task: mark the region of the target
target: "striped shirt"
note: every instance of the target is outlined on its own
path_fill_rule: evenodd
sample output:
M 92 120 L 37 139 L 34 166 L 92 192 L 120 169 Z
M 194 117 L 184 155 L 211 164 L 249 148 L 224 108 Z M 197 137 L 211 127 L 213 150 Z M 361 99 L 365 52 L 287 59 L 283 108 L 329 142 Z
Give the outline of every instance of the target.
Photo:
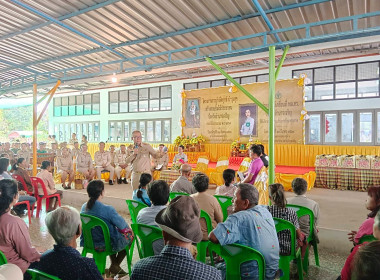
M 271 213 L 273 217 L 278 218 L 289 221 L 290 222 L 295 226 L 296 230 L 299 229 L 299 225 L 298 218 L 296 213 L 293 209 L 276 207 L 278 206 L 275 205 L 271 205 L 273 206 L 268 206 L 268 209 L 270 213 Z M 291 251 L 291 235 L 289 230 L 285 230 L 277 233 L 280 247 L 280 255 L 290 255 Z

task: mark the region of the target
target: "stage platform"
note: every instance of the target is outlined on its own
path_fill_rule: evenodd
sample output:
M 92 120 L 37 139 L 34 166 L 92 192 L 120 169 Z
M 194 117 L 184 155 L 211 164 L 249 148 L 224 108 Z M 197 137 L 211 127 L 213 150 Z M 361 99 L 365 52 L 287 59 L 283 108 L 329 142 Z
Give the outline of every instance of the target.
M 367 194 L 362 192 L 344 191 L 324 189 L 318 189 L 314 188 L 307 193 L 307 196 L 319 203 L 321 210 L 321 216 L 319 226 L 321 242 L 319 246 L 331 252 L 347 253 L 352 248 L 352 244 L 347 240 L 347 233 L 352 230 L 357 230 L 366 217 L 368 213 L 364 205 Z M 128 211 L 125 199 L 131 199 L 132 191 L 130 184 L 116 184 L 112 186 L 106 184 L 105 195 L 103 202 L 114 206 L 118 211 L 128 215 Z M 63 205 L 68 204 L 79 207 L 89 199 L 85 190 L 63 190 Z M 294 196 L 292 192 L 286 192 L 287 197 Z M 215 190 L 210 190 L 207 192 L 213 195 Z

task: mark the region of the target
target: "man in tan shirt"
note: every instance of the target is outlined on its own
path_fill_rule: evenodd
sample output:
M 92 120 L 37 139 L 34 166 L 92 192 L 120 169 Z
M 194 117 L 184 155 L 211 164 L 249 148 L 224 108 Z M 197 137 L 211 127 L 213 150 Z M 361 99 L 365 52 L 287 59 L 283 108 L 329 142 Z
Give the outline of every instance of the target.
M 193 185 L 198 192 L 189 196 L 193 197 L 197 202 L 199 207 L 209 215 L 212 223 L 212 227 L 215 228 L 219 222 L 223 222 L 223 215 L 222 210 L 220 205 L 215 197 L 206 193 L 209 183 L 209 178 L 205 174 L 201 173 L 202 174 L 196 174 L 192 180 Z M 203 240 L 208 240 L 208 234 L 207 227 L 206 223 L 204 219 L 200 219 L 200 222 L 203 235 Z
M 29 168 L 30 162 L 30 153 L 28 149 L 28 147 L 26 143 L 22 143 L 21 146 L 21 151 L 20 149 L 17 153 L 17 157 L 20 158 L 24 158 L 27 164 L 27 168 Z
M 111 158 L 111 164 L 115 169 L 116 164 L 115 166 L 115 155 L 116 157 L 115 147 L 114 145 L 110 145 L 109 150 L 109 151 Z
M 73 165 L 71 156 L 67 147 L 62 148 L 62 152 L 61 156 L 57 157 L 57 172 L 61 174 L 61 178 L 62 186 L 65 189 L 71 189 L 71 184 L 74 178 Z M 69 177 L 69 181 L 67 187 L 65 183 L 65 182 L 68 175 Z
M 142 143 L 142 136 L 140 131 L 134 131 L 132 134 L 132 139 L 134 142 L 134 144 L 128 146 L 128 152 L 129 156 L 126 159 L 126 163 L 131 165 L 132 173 L 131 178 L 133 190 L 138 189 L 140 177 L 142 173 L 147 173 L 151 174 L 151 161 L 150 156 L 157 158 L 161 156 L 147 143 Z
M 74 146 L 71 150 L 71 153 L 72 157 L 78 158 L 76 157 L 78 157 L 78 153 L 82 150 L 79 147 L 79 142 L 77 141 L 74 142 Z
M 105 151 L 105 143 L 100 141 L 99 146 L 99 151 L 96 152 L 94 156 L 96 172 L 97 174 L 97 178 L 100 179 L 101 177 L 101 171 L 105 170 L 110 172 L 109 183 L 111 185 L 113 185 L 114 172 L 114 168 L 111 164 L 111 156 L 109 151 Z
M 80 152 L 78 153 L 77 160 L 77 171 L 83 174 L 86 178 L 89 181 L 93 179 L 95 175 L 95 170 L 93 166 L 93 162 L 90 153 L 87 152 L 87 145 L 82 143 Z
M 160 144 L 158 153 L 160 157 L 158 158 L 154 158 L 152 162 L 153 162 L 152 171 L 157 170 L 161 171 L 163 170 L 167 170 L 168 162 L 168 156 L 167 151 L 164 150 L 165 146 L 164 144 Z M 161 168 L 158 168 L 159 167 Z
M 123 143 L 121 146 L 120 144 L 120 149 L 118 152 L 117 151 L 114 159 L 115 161 L 115 166 L 116 164 L 115 170 L 118 180 L 118 184 L 124 183 L 127 184 L 127 180 L 130 176 L 131 172 L 130 167 L 126 162 L 126 158 L 130 155 L 127 152 L 126 147 Z M 125 170 L 125 176 L 123 180 L 121 178 L 121 171 L 124 170 Z

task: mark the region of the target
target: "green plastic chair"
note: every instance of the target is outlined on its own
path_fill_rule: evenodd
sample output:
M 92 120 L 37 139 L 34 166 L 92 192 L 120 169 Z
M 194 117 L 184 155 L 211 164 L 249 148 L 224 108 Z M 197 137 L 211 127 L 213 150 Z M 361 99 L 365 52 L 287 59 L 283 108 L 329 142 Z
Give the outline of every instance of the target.
M 81 213 L 82 228 L 82 232 L 84 240 L 84 244 L 82 254 L 85 257 L 87 253 L 91 253 L 99 270 L 101 274 L 105 274 L 106 258 L 108 256 L 117 253 L 112 250 L 110 235 L 108 226 L 104 221 L 94 216 L 89 215 Z M 95 250 L 91 231 L 96 227 L 100 227 L 103 233 L 105 244 L 105 250 L 101 252 Z M 134 240 L 131 245 L 126 247 L 127 255 L 126 254 L 129 275 L 131 275 L 131 267 L 133 252 Z
M 197 244 L 197 255 L 196 259 L 201 262 L 206 263 L 207 247 L 208 249 L 209 242 L 208 240 L 206 241 L 207 240 L 203 241 L 203 240 L 198 243 Z M 203 210 L 201 210 L 200 215 L 200 219 L 204 219 L 206 223 L 207 227 L 208 235 L 212 230 L 213 229 L 211 219 L 207 212 L 206 212 Z
M 232 205 L 232 197 L 219 195 L 214 195 L 214 196 L 218 201 L 221 207 L 223 214 L 223 221 L 225 221 L 227 219 L 228 215 L 228 210 L 227 212 L 228 207 Z
M 175 198 L 175 197 L 183 195 L 189 196 L 189 195 L 188 193 L 178 192 L 170 192 L 169 197 L 169 202 Z
M 60 280 L 60 278 L 56 277 L 35 269 L 27 269 L 27 273 L 30 275 L 32 280 Z
M 163 239 L 162 230 L 158 227 L 141 224 L 132 224 L 131 226 L 135 234 L 135 236 L 139 238 L 141 243 L 142 249 L 142 258 L 151 257 L 149 256 L 154 256 L 153 243 L 154 241 L 158 240 Z
M 0 265 L 7 264 L 7 260 L 4 254 L 0 251 Z
M 290 208 L 294 210 L 297 214 L 298 218 L 300 218 L 306 215 L 310 216 L 309 217 L 310 225 L 310 229 L 309 234 L 307 240 L 308 243 L 313 246 L 315 259 L 316 266 L 320 267 L 319 261 L 319 257 L 317 243 L 314 236 L 314 221 L 315 219 L 313 211 L 309 208 L 297 205 L 287 204 L 287 208 Z M 308 273 L 309 261 L 309 246 L 308 246 L 305 253 L 303 260 L 303 270 L 307 273 Z
M 361 244 L 365 242 L 370 242 L 378 240 L 372 235 L 363 235 L 359 240 L 359 244 Z
M 258 265 L 259 276 L 259 280 L 265 280 L 265 260 L 262 254 L 258 251 L 252 248 L 243 245 L 237 244 L 232 244 L 221 246 L 222 245 L 210 242 L 208 246 L 209 251 L 211 256 L 214 252 L 225 260 L 226 266 L 226 280 L 234 280 L 241 279 L 241 275 L 240 268 L 241 264 L 250 261 L 256 261 Z
M 126 200 L 127 205 L 129 210 L 132 222 L 133 223 L 137 223 L 137 217 L 140 210 L 147 207 L 145 204 L 138 201 L 132 200 Z
M 286 280 L 290 280 L 290 262 L 293 260 L 297 260 L 298 274 L 298 279 L 303 280 L 303 274 L 302 257 L 300 248 L 296 249 L 296 229 L 294 225 L 289 221 L 278 218 L 273 217 L 275 225 L 277 234 L 278 233 L 284 230 L 289 230 L 291 235 L 291 251 L 290 255 L 280 255 L 279 267 L 283 272 L 283 276 L 279 279 Z

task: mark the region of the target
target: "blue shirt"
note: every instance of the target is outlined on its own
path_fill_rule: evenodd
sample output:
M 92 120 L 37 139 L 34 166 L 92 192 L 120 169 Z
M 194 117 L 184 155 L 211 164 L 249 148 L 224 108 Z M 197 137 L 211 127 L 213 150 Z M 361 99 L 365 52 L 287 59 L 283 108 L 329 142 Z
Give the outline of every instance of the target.
M 31 264 L 29 268 L 33 268 L 52 275 L 56 276 L 62 280 L 102 280 L 103 278 L 100 273 L 95 263 L 94 259 L 90 258 L 82 257 L 78 251 L 73 248 L 68 246 L 64 246 L 54 245 L 54 248 L 45 252 L 41 257 L 39 262 L 35 262 Z
M 109 229 L 112 246 L 115 251 L 119 251 L 119 248 L 124 246 L 120 243 L 125 240 L 124 236 L 116 229 L 124 229 L 129 227 L 125 220 L 116 212 L 115 208 L 109 205 L 106 205 L 96 200 L 95 203 L 91 209 L 86 209 L 87 203 L 84 203 L 81 209 L 81 213 L 90 215 L 95 216 L 103 220 L 107 225 Z M 104 247 L 104 239 L 101 228 L 95 228 L 92 232 L 95 247 L 101 248 Z M 83 235 L 81 235 L 81 246 L 85 245 L 84 244 L 83 239 Z
M 177 280 L 222 280 L 221 273 L 215 268 L 197 261 L 193 258 L 189 250 L 182 247 L 174 246 L 165 246 L 161 253 L 161 254 L 139 260 L 133 267 L 131 278 L 131 280 L 160 280 L 164 279 Z
M 142 203 L 148 206 L 151 206 L 151 202 L 147 194 L 147 193 L 146 189 L 141 188 L 142 194 L 142 199 L 143 197 L 144 201 L 141 201 L 143 200 L 137 197 L 137 193 L 138 189 L 137 189 L 133 191 L 133 195 L 132 199 Z M 145 204 L 144 202 L 145 201 Z
M 258 205 L 250 209 L 238 212 L 229 216 L 226 221 L 217 225 L 213 232 L 221 245 L 231 244 L 236 243 L 250 247 L 257 250 L 263 254 L 266 264 L 266 279 L 273 279 L 278 269 L 279 255 L 279 244 L 273 218 L 265 205 Z M 255 261 L 243 264 L 252 265 L 257 271 L 257 265 Z

